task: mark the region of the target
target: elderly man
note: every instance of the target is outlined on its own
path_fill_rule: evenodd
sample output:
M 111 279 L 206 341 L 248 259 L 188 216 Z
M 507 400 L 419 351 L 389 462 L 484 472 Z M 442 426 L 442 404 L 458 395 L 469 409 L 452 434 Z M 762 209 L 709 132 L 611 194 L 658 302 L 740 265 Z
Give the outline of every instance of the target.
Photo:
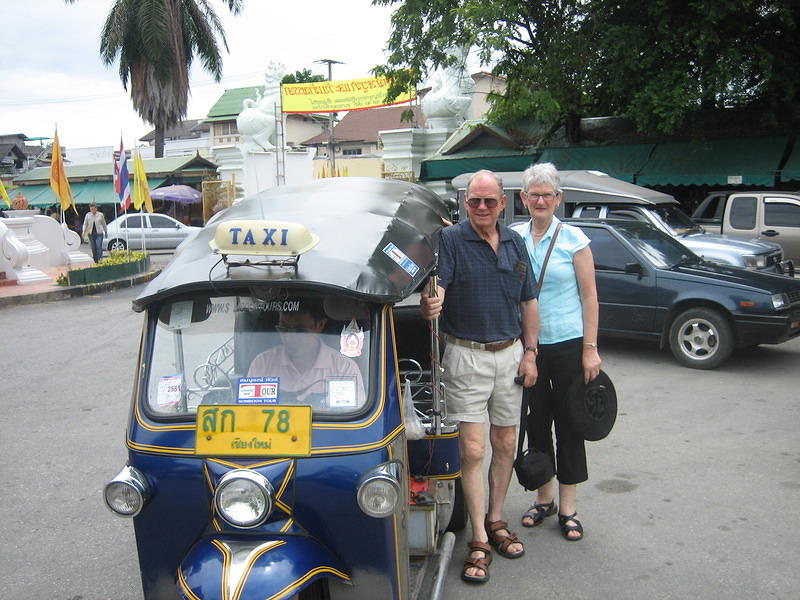
M 469 219 L 443 230 L 438 263 L 439 283 L 436 296 L 423 295 L 421 301 L 423 316 L 430 320 L 443 315 L 441 328 L 446 342 L 443 363 L 449 416 L 460 423 L 460 444 L 465 501 L 472 525 L 472 537 L 461 578 L 469 582 L 488 582 L 492 547 L 503 557 L 518 558 L 524 554 L 524 545 L 501 518 L 512 471 L 516 438 L 516 426 L 519 422 L 522 388 L 513 382 L 516 375 L 523 375 L 525 386 L 532 386 L 537 378 L 536 363 L 538 328 L 538 306 L 533 271 L 524 242 L 518 234 L 497 223 L 506 202 L 501 179 L 489 171 L 479 171 L 472 176 L 468 184 L 464 204 Z M 485 415 L 488 410 L 490 426 L 489 439 L 492 451 L 488 483 L 488 513 L 484 513 L 485 501 L 483 462 L 486 447 Z

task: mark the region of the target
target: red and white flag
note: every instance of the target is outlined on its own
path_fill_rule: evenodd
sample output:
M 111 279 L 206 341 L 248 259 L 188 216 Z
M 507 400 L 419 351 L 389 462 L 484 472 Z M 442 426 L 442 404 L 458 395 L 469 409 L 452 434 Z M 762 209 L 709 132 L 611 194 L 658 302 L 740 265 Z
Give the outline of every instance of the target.
M 127 165 L 126 153 L 121 138 L 120 143 L 119 160 L 114 163 L 114 180 L 115 190 L 119 198 L 121 210 L 126 211 L 131 205 L 131 197 L 130 180 Z

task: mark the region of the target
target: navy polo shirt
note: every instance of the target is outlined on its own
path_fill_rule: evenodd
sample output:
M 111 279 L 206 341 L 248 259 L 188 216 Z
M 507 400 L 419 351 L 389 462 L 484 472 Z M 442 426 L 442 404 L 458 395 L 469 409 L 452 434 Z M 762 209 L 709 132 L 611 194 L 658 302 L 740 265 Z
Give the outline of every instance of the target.
M 521 320 L 519 303 L 536 298 L 535 279 L 526 247 L 521 235 L 503 226 L 499 226 L 500 239 L 498 253 L 474 231 L 469 221 L 465 220 L 442 230 L 438 261 L 439 284 L 446 290 L 442 321 L 442 331 L 458 338 L 484 343 L 515 338 L 521 335 Z

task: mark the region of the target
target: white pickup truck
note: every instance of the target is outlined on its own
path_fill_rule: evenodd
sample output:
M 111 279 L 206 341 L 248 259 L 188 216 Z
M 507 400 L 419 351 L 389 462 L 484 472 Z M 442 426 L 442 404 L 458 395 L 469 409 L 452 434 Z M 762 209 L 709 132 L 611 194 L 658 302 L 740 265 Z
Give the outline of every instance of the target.
M 738 238 L 749 239 L 757 238 L 778 243 L 782 248 L 786 259 L 790 259 L 796 264 L 800 264 L 800 194 L 780 191 L 728 191 L 709 194 L 693 213 L 692 220 L 709 232 L 723 234 Z

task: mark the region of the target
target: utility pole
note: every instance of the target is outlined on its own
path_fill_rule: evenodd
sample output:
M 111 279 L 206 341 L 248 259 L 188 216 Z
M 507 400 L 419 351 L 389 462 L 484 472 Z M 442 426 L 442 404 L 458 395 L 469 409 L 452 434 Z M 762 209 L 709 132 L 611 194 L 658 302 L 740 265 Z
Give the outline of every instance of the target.
M 331 177 L 335 176 L 335 156 L 334 133 L 333 131 L 334 127 L 334 113 L 332 110 L 329 114 L 329 143 L 328 141 L 329 148 L 329 152 L 331 173 Z M 320 64 L 327 64 L 328 68 L 328 82 L 332 81 L 332 64 L 345 64 L 341 62 L 331 59 L 321 59 L 313 62 Z

